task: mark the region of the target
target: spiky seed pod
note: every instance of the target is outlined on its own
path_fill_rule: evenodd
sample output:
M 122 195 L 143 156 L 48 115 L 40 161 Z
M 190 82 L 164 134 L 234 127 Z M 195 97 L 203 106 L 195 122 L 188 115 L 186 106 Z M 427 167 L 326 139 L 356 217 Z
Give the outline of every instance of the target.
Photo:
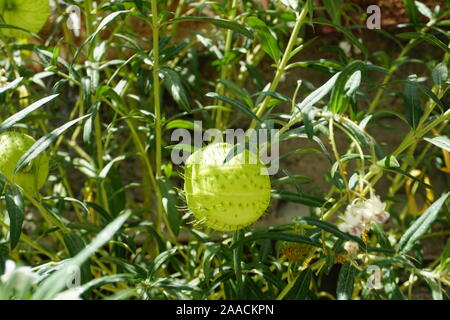
M 50 13 L 50 6 L 48 0 L 0 0 L 0 15 L 3 17 L 4 23 L 17 27 L 31 31 L 35 33 L 39 32 L 45 24 L 49 17 Z M 0 33 L 8 37 L 23 38 L 28 38 L 32 35 L 28 33 L 17 29 L 7 28 L 1 28 Z
M 229 162 L 223 163 L 233 146 L 226 143 L 214 143 L 193 153 L 186 161 L 184 190 L 188 207 L 199 223 L 218 231 L 229 231 L 238 230 L 254 223 L 263 215 L 270 202 L 270 179 L 266 168 L 254 153 L 247 150 L 234 156 Z
M 31 148 L 35 141 L 32 137 L 22 133 L 10 131 L 0 134 L 0 172 L 9 180 L 23 188 L 24 190 L 33 195 L 44 185 L 47 180 L 49 169 L 49 158 L 47 154 L 43 153 L 35 159 L 27 166 L 19 172 L 14 175 L 14 170 L 18 161 L 23 155 L 27 151 Z

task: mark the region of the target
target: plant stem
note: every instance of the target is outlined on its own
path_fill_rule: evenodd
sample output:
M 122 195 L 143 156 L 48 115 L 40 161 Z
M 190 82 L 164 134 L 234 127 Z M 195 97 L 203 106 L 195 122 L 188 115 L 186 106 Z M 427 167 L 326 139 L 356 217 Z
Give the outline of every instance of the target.
M 232 48 L 232 42 L 233 30 L 227 30 L 225 44 L 224 57 L 225 59 Z M 216 126 L 219 130 L 223 130 L 226 125 L 222 120 L 222 110 L 217 108 L 216 121 Z M 229 73 L 231 69 L 231 64 L 221 65 L 221 70 L 220 79 L 225 80 L 229 78 Z M 232 21 L 236 15 L 238 0 L 232 0 L 230 9 L 232 14 L 227 18 Z M 216 91 L 223 96 L 225 93 L 225 87 L 222 83 L 218 82 Z M 223 101 L 219 100 L 216 100 L 215 105 L 223 106 Z
M 151 0 L 152 18 L 153 44 L 153 76 L 154 104 L 155 126 L 155 137 L 156 143 L 155 160 L 156 180 L 161 177 L 162 153 L 162 133 L 160 99 L 159 60 L 159 30 L 160 26 L 158 18 L 158 11 L 157 0 Z M 157 216 L 156 229 L 159 233 L 162 230 L 163 214 L 162 200 L 159 188 L 155 189 L 157 200 Z M 157 188 L 157 180 L 155 185 Z
M 269 91 L 275 92 L 278 86 L 282 76 L 291 57 L 291 53 L 294 46 L 297 40 L 298 34 L 303 24 L 308 12 L 308 6 L 309 5 L 305 4 L 301 12 L 297 16 L 296 22 L 285 51 L 277 69 L 274 79 L 270 87 Z M 256 114 L 259 118 L 263 115 L 267 108 L 271 99 L 271 96 L 266 96 L 262 103 L 257 110 Z M 257 123 L 256 120 L 253 120 L 250 126 L 251 129 L 255 128 Z
M 92 0 L 86 0 L 84 1 L 85 13 L 85 19 L 87 34 L 90 35 L 93 33 L 92 17 L 91 14 L 93 8 L 92 4 Z

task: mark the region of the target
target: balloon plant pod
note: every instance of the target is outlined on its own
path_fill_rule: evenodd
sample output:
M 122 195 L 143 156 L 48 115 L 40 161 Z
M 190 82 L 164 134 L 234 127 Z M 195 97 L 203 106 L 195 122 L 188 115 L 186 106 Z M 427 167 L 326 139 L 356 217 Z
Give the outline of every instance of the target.
M 39 32 L 45 24 L 49 17 L 50 13 L 50 6 L 48 0 L 0 0 L 0 17 L 1 15 L 0 23 L 3 23 L 27 30 L 35 33 Z M 16 38 L 28 38 L 32 35 L 27 32 L 11 28 L 1 28 L 0 33 L 5 36 Z
M 15 174 L 14 173 L 15 168 L 18 161 L 33 145 L 35 141 L 31 136 L 17 132 L 10 131 L 0 134 L 0 171 L 9 181 L 18 185 L 32 195 L 35 195 L 40 188 L 44 185 L 47 180 L 49 169 L 49 158 L 47 154 L 43 153 L 35 159 L 23 169 Z
M 194 215 L 198 223 L 219 231 L 232 231 L 241 229 L 252 224 L 262 216 L 269 205 L 271 188 L 269 175 L 266 167 L 253 152 L 246 150 L 230 158 L 229 153 L 234 149 L 231 144 L 223 143 L 214 143 L 195 152 L 187 159 L 185 169 L 185 180 L 184 191 L 188 208 Z M 225 162 L 225 158 L 230 160 Z

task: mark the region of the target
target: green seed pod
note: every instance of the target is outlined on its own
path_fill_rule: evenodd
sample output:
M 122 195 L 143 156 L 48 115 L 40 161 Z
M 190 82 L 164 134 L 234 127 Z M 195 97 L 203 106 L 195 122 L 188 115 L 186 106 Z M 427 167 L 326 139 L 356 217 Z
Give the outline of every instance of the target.
M 198 222 L 203 224 L 210 228 L 221 231 L 229 231 L 238 230 L 254 223 L 263 215 L 270 202 L 270 179 L 266 168 L 254 153 L 247 150 L 237 155 L 224 164 L 227 154 L 233 149 L 232 145 L 225 143 L 214 143 L 193 153 L 186 161 L 184 190 L 188 208 L 192 211 Z
M 11 25 L 25 29 L 35 33 L 40 31 L 48 19 L 50 14 L 50 6 L 48 0 L 0 0 L 0 13 L 5 23 Z M 28 38 L 32 35 L 28 33 L 17 29 L 5 28 L 1 28 L 0 31 L 4 36 L 19 38 Z
M 47 154 L 43 153 L 35 159 L 27 166 L 19 172 L 14 175 L 14 170 L 18 161 L 31 147 L 36 142 L 33 138 L 25 134 L 11 131 L 0 134 L 0 172 L 8 179 L 21 187 L 30 194 L 35 195 L 38 191 L 44 185 L 47 180 L 49 169 L 49 158 Z

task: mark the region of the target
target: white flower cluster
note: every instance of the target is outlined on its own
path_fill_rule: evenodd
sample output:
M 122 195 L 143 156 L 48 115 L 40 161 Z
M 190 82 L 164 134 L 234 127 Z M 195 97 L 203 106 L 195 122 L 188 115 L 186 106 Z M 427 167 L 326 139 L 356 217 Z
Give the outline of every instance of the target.
M 350 255 L 356 255 L 358 253 L 359 247 L 358 243 L 357 243 L 353 241 L 346 241 L 344 244 L 344 250 Z
M 338 225 L 338 227 L 341 231 L 349 233 L 358 237 L 364 231 L 370 229 L 372 223 L 382 223 L 386 222 L 390 215 L 385 211 L 386 203 L 382 202 L 379 197 L 375 195 L 371 195 L 370 199 L 361 201 L 361 200 L 347 206 L 346 211 L 343 217 L 343 222 Z

